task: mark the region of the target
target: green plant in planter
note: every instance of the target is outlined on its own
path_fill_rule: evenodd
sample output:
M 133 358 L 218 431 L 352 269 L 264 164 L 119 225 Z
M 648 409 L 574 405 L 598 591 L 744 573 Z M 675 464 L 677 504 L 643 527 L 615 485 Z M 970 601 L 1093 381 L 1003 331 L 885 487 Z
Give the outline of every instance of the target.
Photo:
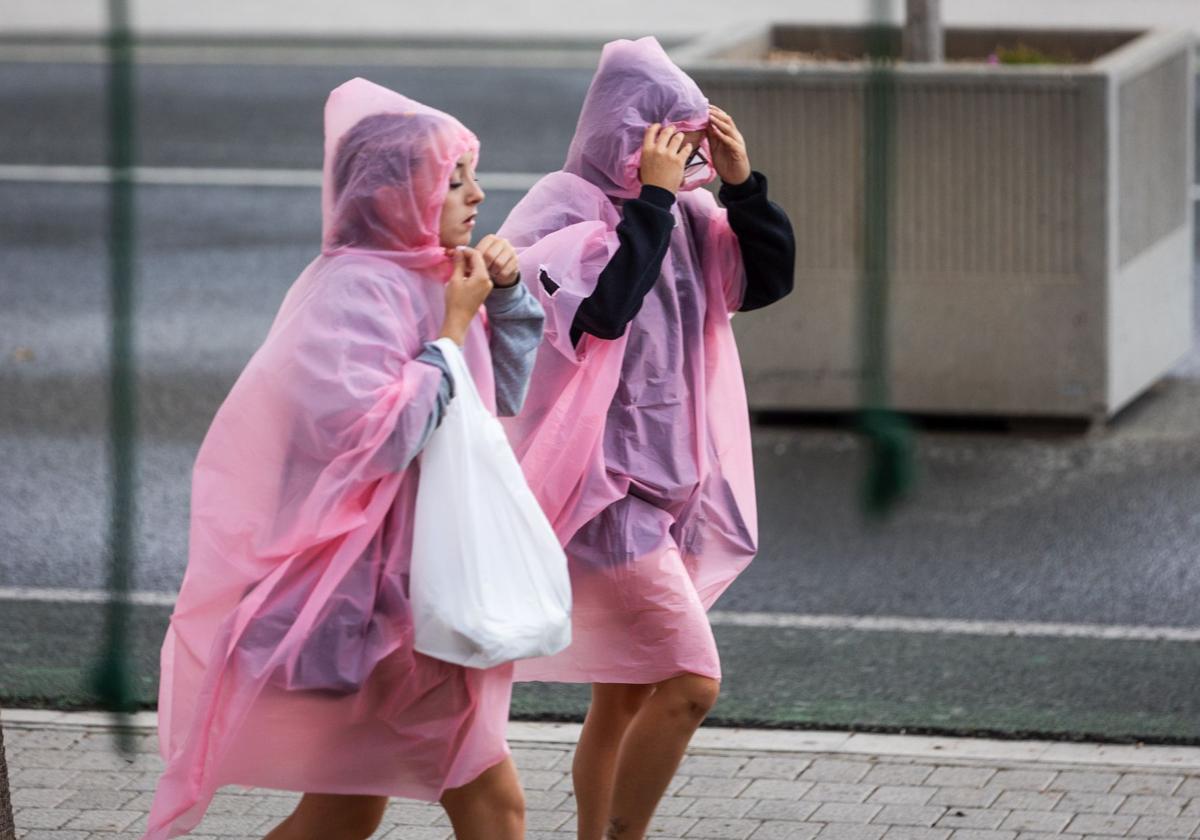
M 1068 54 L 1051 54 L 1025 44 L 1019 44 L 1015 46 L 998 46 L 988 61 L 992 63 L 1011 65 L 1068 64 L 1076 63 L 1074 57 Z

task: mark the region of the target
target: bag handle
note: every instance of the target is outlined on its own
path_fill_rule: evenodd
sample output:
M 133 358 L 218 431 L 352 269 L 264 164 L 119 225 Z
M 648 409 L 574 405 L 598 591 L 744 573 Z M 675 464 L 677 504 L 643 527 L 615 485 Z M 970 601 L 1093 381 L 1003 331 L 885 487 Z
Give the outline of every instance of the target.
M 432 343 L 442 351 L 454 383 L 456 399 L 465 398 L 482 406 L 482 401 L 466 362 L 462 349 L 454 340 L 443 336 Z

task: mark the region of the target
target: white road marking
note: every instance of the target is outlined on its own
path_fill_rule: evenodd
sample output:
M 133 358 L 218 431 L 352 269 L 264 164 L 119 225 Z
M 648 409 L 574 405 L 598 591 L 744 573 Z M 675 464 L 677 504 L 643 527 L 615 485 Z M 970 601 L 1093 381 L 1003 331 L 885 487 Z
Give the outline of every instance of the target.
M 1129 641 L 1200 642 L 1200 627 L 1133 626 L 1071 623 L 992 621 L 916 618 L 891 616 L 816 615 L 781 613 L 715 611 L 709 614 L 712 625 L 720 627 L 745 627 L 771 629 L 841 630 L 848 631 L 920 634 L 965 635 L 996 637 L 1042 637 Z M 106 590 L 12 587 L 0 587 L 0 601 L 63 603 L 104 603 L 109 600 Z M 174 593 L 141 591 L 130 593 L 129 603 L 147 606 L 174 606 Z
M 322 176 L 319 170 L 268 168 L 166 167 L 134 167 L 134 183 L 147 185 L 174 186 L 267 187 L 321 188 Z M 112 180 L 112 170 L 106 166 L 17 164 L 0 164 L 0 183 L 10 182 L 81 184 L 105 184 Z M 484 189 L 503 191 L 527 191 L 542 177 L 542 173 L 508 172 L 478 173 L 479 180 Z M 1191 198 L 1200 203 L 1200 184 L 1191 187 Z
M 137 167 L 133 171 L 133 182 L 144 185 L 171 186 L 256 187 L 321 188 L 322 176 L 320 170 L 243 168 Z M 112 170 L 107 166 L 0 164 L 0 182 L 79 184 L 106 184 L 112 180 Z M 542 177 L 540 173 L 492 172 L 477 175 L 482 187 L 499 191 L 527 191 Z
M 818 615 L 777 613 L 715 611 L 708 615 L 713 626 L 751 627 L 785 629 L 848 630 L 852 631 L 1008 637 L 1048 637 L 1113 640 L 1195 642 L 1200 640 L 1200 627 L 1137 626 L 1050 622 L 1033 622 L 916 618 L 897 616 Z
M 696 732 L 690 748 L 696 751 L 779 754 L 840 754 L 844 756 L 878 756 L 924 759 L 940 763 L 969 762 L 997 762 L 1004 766 L 1048 764 L 1059 769 L 1063 764 L 1158 771 L 1193 772 L 1200 769 L 1200 747 L 1023 740 L 1005 740 L 968 737 L 909 735 L 825 730 L 748 729 L 704 726 Z M 114 717 L 108 713 L 5 708 L 1 715 L 6 730 L 109 732 L 114 728 Z M 578 742 L 582 725 L 573 723 L 510 721 L 506 732 L 513 747 L 572 749 Z M 149 735 L 158 728 L 158 714 L 148 711 L 134 713 L 122 723 Z
M 342 66 L 508 68 L 590 69 L 596 66 L 600 46 L 523 45 L 422 45 L 418 44 L 329 46 L 296 44 L 156 45 L 135 45 L 134 58 L 138 65 L 214 65 L 332 67 Z M 0 45 L 0 61 L 26 63 L 102 64 L 109 60 L 105 47 L 95 44 L 9 43 Z
M 19 587 L 0 587 L 0 601 L 60 603 L 106 603 L 110 600 L 108 590 L 92 589 L 42 588 Z M 177 596 L 172 592 L 131 592 L 127 601 L 136 605 L 173 607 Z

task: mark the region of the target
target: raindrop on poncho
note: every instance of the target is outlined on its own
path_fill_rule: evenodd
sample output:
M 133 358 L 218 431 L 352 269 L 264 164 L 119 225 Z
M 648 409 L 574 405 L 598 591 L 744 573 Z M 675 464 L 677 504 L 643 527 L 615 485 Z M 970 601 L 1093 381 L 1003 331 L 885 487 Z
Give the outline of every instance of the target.
M 646 126 L 659 121 L 690 132 L 708 124 L 707 100 L 692 80 L 671 61 L 654 38 L 608 43 L 585 99 L 564 168 L 541 179 L 511 213 L 500 232 L 518 249 L 523 277 L 546 311 L 546 329 L 523 413 L 505 424 L 528 480 L 570 556 L 574 599 L 574 644 L 556 656 L 517 663 L 517 679 L 577 682 L 651 683 L 687 672 L 720 678 L 719 659 L 705 612 L 750 561 L 756 550 L 757 525 L 748 414 L 744 384 L 730 320 L 745 294 L 745 276 L 737 240 L 713 195 L 699 188 L 715 176 L 710 164 L 689 173 L 672 210 L 676 223 L 658 280 L 623 336 L 610 342 L 586 334 L 573 346 L 570 330 L 580 303 L 594 291 L 600 274 L 616 250 L 622 202 L 639 194 L 640 153 Z M 711 161 L 706 138 L 699 149 Z
M 266 338 L 222 404 L 200 449 L 193 473 L 190 543 L 186 575 L 163 647 L 159 710 L 161 750 L 167 765 L 152 807 L 147 838 L 175 837 L 198 824 L 217 787 L 234 784 L 323 793 L 385 795 L 436 801 L 444 790 L 464 785 L 508 755 L 505 733 L 511 688 L 511 666 L 472 671 L 414 653 L 407 592 L 418 466 L 411 458 L 435 406 L 441 371 L 414 359 L 441 327 L 450 262 L 439 242 L 439 216 L 458 157 L 479 151 L 476 137 L 452 117 L 359 78 L 333 90 L 326 107 L 322 253 L 293 284 Z M 486 330 L 477 317 L 469 330 L 463 353 L 485 402 L 495 398 Z

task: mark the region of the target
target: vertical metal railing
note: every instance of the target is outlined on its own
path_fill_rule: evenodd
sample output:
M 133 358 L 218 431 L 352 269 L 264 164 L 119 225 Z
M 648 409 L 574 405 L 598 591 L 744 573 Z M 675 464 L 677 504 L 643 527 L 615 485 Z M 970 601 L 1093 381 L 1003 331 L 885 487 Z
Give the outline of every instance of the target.
M 869 515 L 881 516 L 891 511 L 905 495 L 913 480 L 911 433 L 905 420 L 890 409 L 888 357 L 889 328 L 888 315 L 891 211 L 895 169 L 896 78 L 894 68 L 897 45 L 890 26 L 890 0 L 873 0 L 872 19 L 868 34 L 868 47 L 871 63 L 864 94 L 863 132 L 864 190 L 861 327 L 862 401 L 860 427 L 869 446 L 870 460 L 863 488 L 865 510 Z
M 137 707 L 130 664 L 131 614 L 129 597 L 135 548 L 136 386 L 134 353 L 135 253 L 135 203 L 133 175 L 135 156 L 135 110 L 133 44 L 126 0 L 109 0 L 108 67 L 107 101 L 110 180 L 109 255 L 110 320 L 110 459 L 111 481 L 108 597 L 102 650 L 92 680 L 101 705 L 117 715 L 123 748 L 130 747 L 126 716 Z
M 0 840 L 15 840 L 16 836 L 13 811 L 11 801 L 9 779 L 4 744 L 2 723 L 0 723 Z

